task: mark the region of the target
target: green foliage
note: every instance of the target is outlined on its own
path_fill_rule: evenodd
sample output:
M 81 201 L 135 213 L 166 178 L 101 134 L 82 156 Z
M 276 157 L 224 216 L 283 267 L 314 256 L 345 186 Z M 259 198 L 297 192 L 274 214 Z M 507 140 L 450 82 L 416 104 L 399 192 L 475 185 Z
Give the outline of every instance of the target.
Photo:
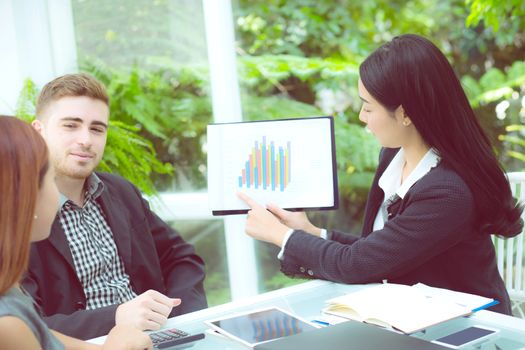
M 110 67 L 129 67 L 133 65 L 147 66 L 152 59 L 174 59 L 178 62 L 193 63 L 206 63 L 206 45 L 204 33 L 202 1 L 144 0 L 72 0 L 71 4 L 75 20 L 75 30 L 78 53 L 78 57 L 97 57 Z M 184 28 L 191 28 L 191 30 L 180 30 Z
M 519 165 L 516 165 L 516 171 L 525 171 L 525 125 L 511 124 L 506 127 L 506 135 L 500 135 L 500 140 L 506 144 L 506 155 L 513 159 L 517 161 Z
M 111 120 L 109 125 L 107 143 L 103 158 L 97 169 L 107 172 L 115 172 L 134 183 L 141 191 L 148 195 L 155 194 L 156 190 L 151 178 L 151 173 L 164 174 L 169 174 L 173 172 L 173 167 L 169 164 L 160 162 L 156 157 L 156 152 L 150 141 L 145 138 L 138 135 L 139 127 L 128 125 L 118 120 Z
M 440 6 L 439 1 L 395 1 L 377 0 L 372 2 L 345 0 L 336 1 L 326 0 L 305 0 L 299 1 L 269 0 L 241 0 L 236 10 L 237 23 L 241 41 L 240 45 L 249 55 L 274 54 L 288 54 L 296 56 L 341 57 L 350 60 L 366 56 L 377 43 L 392 37 L 398 30 L 428 33 L 429 24 L 436 21 L 430 16 L 422 16 L 428 7 L 436 11 Z
M 295 285 L 302 283 L 303 283 L 307 280 L 303 279 L 295 278 L 291 278 L 281 273 L 277 273 L 279 274 L 274 274 L 268 279 L 264 281 L 265 286 L 265 290 L 269 291 L 278 289 Z
M 162 162 L 173 165 L 175 177 L 158 175 L 166 174 L 170 175 L 174 172 L 154 171 L 152 180 L 158 189 L 162 190 L 174 188 L 185 189 L 201 188 L 205 186 L 205 155 L 201 150 L 204 143 L 206 126 L 211 120 L 211 107 L 205 91 L 201 68 L 179 67 L 157 61 L 148 69 L 141 69 L 137 66 L 110 68 L 100 61 L 92 59 L 84 62 L 82 69 L 94 75 L 107 86 L 108 93 L 111 99 L 110 106 L 111 119 L 130 125 L 135 125 L 141 136 L 150 140 L 157 151 Z
M 498 140 L 502 142 L 502 151 L 500 157 L 509 169 L 520 170 L 524 169 L 525 157 L 525 129 L 519 124 L 513 124 L 525 122 L 525 115 L 522 101 L 525 101 L 525 94 L 523 93 L 525 86 L 525 61 L 516 61 L 511 66 L 504 70 L 493 68 L 488 69 L 486 73 L 482 75 L 478 81 L 469 76 L 463 76 L 462 82 L 471 103 L 474 107 L 487 106 L 493 107 L 497 113 L 497 117 L 500 123 L 506 122 L 508 125 L 504 129 L 505 134 L 499 135 Z
M 358 72 L 357 65 L 350 62 L 337 59 L 308 58 L 304 57 L 287 55 L 263 55 L 259 56 L 244 56 L 239 59 L 239 67 L 241 79 L 241 83 L 246 89 L 250 89 L 254 94 L 271 94 L 275 92 L 295 96 L 294 85 L 301 86 L 307 85 L 314 92 L 319 88 L 324 87 L 338 88 L 353 84 L 357 85 Z M 288 80 L 295 78 L 296 83 L 293 82 Z
M 340 185 L 340 193 L 343 198 L 351 198 L 354 190 L 367 191 L 372 181 L 378 162 L 378 157 L 380 146 L 376 139 L 362 126 L 350 123 L 342 115 L 335 118 L 335 130 L 338 165 L 338 173 Z
M 515 61 L 506 71 L 496 68 L 489 68 L 481 77 L 478 81 L 466 74 L 462 79 L 462 83 L 466 91 L 472 106 L 475 108 L 481 104 L 486 104 L 510 98 L 514 92 L 518 92 L 520 87 L 525 85 L 525 61 Z
M 520 17 L 525 16 L 525 3 L 521 0 L 467 0 L 466 2 L 469 7 L 470 5 L 470 13 L 466 20 L 466 26 L 469 27 L 478 25 L 481 20 L 487 27 L 491 27 L 495 32 L 499 31 L 501 22 L 519 22 Z
M 37 98 L 38 98 L 39 90 L 31 79 L 25 79 L 24 83 L 17 102 L 17 106 L 15 114 L 17 117 L 28 122 L 32 121 L 35 116 L 35 106 Z
M 314 106 L 296 101 L 282 96 L 273 96 L 263 97 L 244 94 L 246 95 L 242 95 L 242 101 L 244 118 L 249 121 L 262 120 L 266 120 L 303 117 L 319 116 L 323 113 L 319 109 Z

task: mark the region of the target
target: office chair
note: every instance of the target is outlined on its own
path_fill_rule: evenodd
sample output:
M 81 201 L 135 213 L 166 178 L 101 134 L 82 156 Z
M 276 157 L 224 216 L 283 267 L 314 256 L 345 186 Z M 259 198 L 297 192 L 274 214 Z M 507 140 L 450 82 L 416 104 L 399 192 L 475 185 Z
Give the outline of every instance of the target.
M 498 269 L 504 281 L 512 303 L 512 310 L 514 315 L 525 319 L 525 274 L 524 239 L 525 235 L 523 231 L 515 237 L 509 238 L 502 238 L 492 235 L 496 251 Z M 525 172 L 509 172 L 507 174 L 513 195 L 520 201 L 525 203 Z M 525 213 L 521 216 L 525 221 Z

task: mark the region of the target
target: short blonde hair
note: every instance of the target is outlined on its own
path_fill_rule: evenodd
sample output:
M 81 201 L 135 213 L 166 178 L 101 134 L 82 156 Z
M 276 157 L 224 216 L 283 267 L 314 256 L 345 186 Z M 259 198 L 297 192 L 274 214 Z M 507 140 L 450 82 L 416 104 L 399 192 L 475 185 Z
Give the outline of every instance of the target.
M 91 75 L 84 73 L 78 73 L 76 74 L 69 74 L 56 78 L 44 86 L 38 98 L 36 106 L 36 115 L 37 119 L 41 119 L 45 110 L 49 105 L 52 102 L 64 97 L 77 97 L 86 96 L 103 102 L 109 106 L 109 99 L 104 85 Z

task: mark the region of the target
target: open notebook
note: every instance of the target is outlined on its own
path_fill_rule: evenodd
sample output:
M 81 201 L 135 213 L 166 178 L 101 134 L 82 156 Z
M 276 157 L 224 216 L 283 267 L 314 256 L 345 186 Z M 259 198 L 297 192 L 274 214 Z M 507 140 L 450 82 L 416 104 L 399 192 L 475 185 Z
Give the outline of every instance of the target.
M 328 305 L 323 311 L 325 313 L 372 324 L 395 329 L 407 334 L 413 333 L 439 323 L 455 318 L 471 314 L 472 308 L 438 297 L 427 297 L 421 289 L 405 285 L 387 283 L 378 285 L 326 301 Z

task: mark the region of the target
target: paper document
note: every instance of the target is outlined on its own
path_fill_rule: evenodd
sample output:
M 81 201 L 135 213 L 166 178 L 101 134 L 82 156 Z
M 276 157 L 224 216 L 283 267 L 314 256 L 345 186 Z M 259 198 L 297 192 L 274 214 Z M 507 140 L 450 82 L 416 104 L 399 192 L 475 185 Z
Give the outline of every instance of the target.
M 428 297 L 435 297 L 447 300 L 463 306 L 467 307 L 473 311 L 481 310 L 500 303 L 497 300 L 477 295 L 440 288 L 428 286 L 422 283 L 419 283 L 412 286 L 416 289 L 421 290 L 424 295 Z
M 208 190 L 211 210 L 214 215 L 236 214 L 245 213 L 249 209 L 245 203 L 238 198 L 237 193 L 243 192 L 262 205 L 272 202 L 286 209 L 337 209 L 338 198 L 334 132 L 332 117 L 316 117 L 279 120 L 215 124 L 208 125 L 207 132 L 208 174 Z

